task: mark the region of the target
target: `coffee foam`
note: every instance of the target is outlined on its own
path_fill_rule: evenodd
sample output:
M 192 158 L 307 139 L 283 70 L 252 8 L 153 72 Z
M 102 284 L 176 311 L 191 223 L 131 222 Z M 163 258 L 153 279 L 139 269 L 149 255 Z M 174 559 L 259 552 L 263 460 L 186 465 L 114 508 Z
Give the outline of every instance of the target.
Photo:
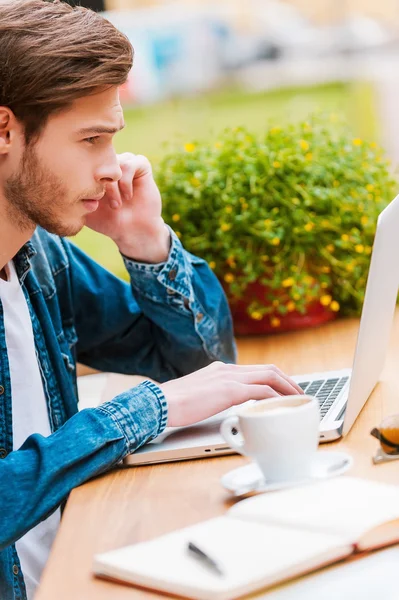
M 259 401 L 239 412 L 244 415 L 257 415 L 272 412 L 286 412 L 288 413 L 297 408 L 308 404 L 312 401 L 311 397 L 298 395 L 299 396 L 290 396 L 267 400 Z

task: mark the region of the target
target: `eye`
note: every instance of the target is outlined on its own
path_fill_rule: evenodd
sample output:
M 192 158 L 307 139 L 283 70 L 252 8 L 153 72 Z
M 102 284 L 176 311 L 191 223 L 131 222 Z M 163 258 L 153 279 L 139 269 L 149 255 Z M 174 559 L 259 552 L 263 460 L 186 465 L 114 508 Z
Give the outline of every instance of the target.
M 85 138 L 84 141 L 86 142 L 90 144 L 90 145 L 94 145 L 100 138 L 100 136 L 91 136 L 93 137 Z

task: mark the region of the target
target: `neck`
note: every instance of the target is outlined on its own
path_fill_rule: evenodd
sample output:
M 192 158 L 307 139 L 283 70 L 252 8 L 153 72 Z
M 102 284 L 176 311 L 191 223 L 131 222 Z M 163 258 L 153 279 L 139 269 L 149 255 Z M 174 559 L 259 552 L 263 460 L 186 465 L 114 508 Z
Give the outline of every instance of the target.
M 10 220 L 7 216 L 6 204 L 4 199 L 1 196 L 1 191 L 0 193 L 0 213 L 2 217 L 0 221 L 0 276 L 4 279 L 4 268 L 14 257 L 22 247 L 32 236 L 35 230 L 35 226 L 33 224 L 31 228 L 22 230 L 13 223 Z

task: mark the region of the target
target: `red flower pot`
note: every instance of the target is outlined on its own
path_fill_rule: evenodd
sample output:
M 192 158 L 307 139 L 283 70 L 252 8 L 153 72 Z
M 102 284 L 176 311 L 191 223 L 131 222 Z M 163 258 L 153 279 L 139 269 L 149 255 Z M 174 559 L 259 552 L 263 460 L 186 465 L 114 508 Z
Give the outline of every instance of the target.
M 252 300 L 258 299 L 261 304 L 265 305 L 265 294 L 271 290 L 262 284 L 256 282 L 248 285 L 245 294 L 246 298 L 239 299 L 231 297 L 229 290 L 225 288 L 233 318 L 235 335 L 254 335 L 269 334 L 297 330 L 317 326 L 336 318 L 337 313 L 324 306 L 318 301 L 314 301 L 308 305 L 305 314 L 295 311 L 282 315 L 276 312 L 266 315 L 260 320 L 253 319 L 247 312 L 247 307 Z M 276 292 L 275 297 L 283 300 L 283 292 L 280 294 Z

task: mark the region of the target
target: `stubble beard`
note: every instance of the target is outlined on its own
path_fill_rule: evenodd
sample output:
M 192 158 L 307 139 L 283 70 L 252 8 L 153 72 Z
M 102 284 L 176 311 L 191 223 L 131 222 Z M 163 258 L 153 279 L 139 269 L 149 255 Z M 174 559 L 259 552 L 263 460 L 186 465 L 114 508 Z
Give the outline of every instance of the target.
M 7 217 L 12 224 L 21 232 L 29 231 L 39 226 L 51 233 L 61 236 L 74 236 L 83 228 L 84 224 L 83 216 L 80 223 L 68 224 L 61 221 L 62 215 L 72 204 L 67 204 L 68 192 L 65 186 L 54 173 L 42 166 L 33 147 L 27 146 L 24 151 L 18 172 L 6 181 L 4 191 L 7 203 L 6 207 Z

